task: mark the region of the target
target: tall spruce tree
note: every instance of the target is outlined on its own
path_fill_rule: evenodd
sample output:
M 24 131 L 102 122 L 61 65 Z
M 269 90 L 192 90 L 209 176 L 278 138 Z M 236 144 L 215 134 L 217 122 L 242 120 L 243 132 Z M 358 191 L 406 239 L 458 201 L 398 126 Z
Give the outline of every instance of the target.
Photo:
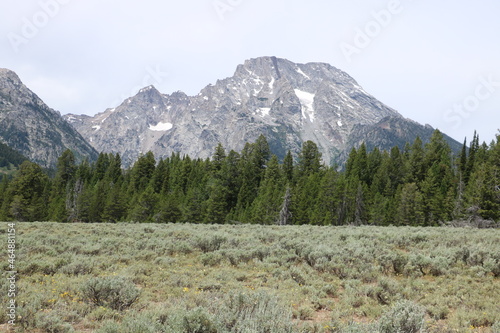
M 258 194 L 252 205 L 252 222 L 260 224 L 272 224 L 277 220 L 284 191 L 284 178 L 281 172 L 278 159 L 276 155 L 273 154 L 266 168 L 264 178 L 259 187 Z
M 8 219 L 12 219 L 20 221 L 32 221 L 43 220 L 47 218 L 45 208 L 47 199 L 46 194 L 47 184 L 49 180 L 47 176 L 39 165 L 25 160 L 20 166 L 18 173 L 10 183 L 7 189 L 7 194 L 4 200 L 4 204 L 7 211 L 7 215 Z
M 443 135 L 437 129 L 433 134 L 430 142 L 426 146 L 425 163 L 427 172 L 422 187 L 422 193 L 425 199 L 425 203 L 427 216 L 427 221 L 429 225 L 434 225 L 442 221 L 447 221 L 451 219 L 453 211 L 453 207 L 452 203 L 454 196 L 454 174 L 452 164 L 452 160 L 451 149 L 444 139 Z

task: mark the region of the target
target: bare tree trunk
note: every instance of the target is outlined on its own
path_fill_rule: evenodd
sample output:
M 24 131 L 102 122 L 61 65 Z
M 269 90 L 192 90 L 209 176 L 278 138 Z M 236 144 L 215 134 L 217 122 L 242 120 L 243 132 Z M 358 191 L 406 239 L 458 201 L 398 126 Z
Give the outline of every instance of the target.
M 291 196 L 290 189 L 291 188 L 287 187 L 283 202 L 278 221 L 277 222 L 278 225 L 286 225 L 290 224 L 292 216 L 292 214 L 290 210 L 291 200 Z

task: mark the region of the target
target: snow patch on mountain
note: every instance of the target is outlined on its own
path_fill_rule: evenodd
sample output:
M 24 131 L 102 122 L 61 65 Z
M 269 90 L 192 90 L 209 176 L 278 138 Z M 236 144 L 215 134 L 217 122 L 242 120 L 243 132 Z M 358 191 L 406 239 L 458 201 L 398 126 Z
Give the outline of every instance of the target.
M 308 119 L 312 122 L 314 122 L 315 117 L 314 102 L 315 94 L 309 93 L 298 89 L 294 89 L 294 91 L 296 95 L 299 99 L 302 107 L 301 106 L 302 114 L 303 118 Z
M 159 122 L 158 124 L 153 126 L 151 125 L 149 125 L 149 129 L 153 131 L 167 131 L 173 128 L 173 124 L 166 122 L 167 123 Z
M 269 115 L 271 108 L 260 108 L 254 113 L 257 114 L 262 117 L 269 116 Z
M 312 79 L 306 74 L 299 68 L 298 67 L 297 72 L 306 78 L 310 80 Z

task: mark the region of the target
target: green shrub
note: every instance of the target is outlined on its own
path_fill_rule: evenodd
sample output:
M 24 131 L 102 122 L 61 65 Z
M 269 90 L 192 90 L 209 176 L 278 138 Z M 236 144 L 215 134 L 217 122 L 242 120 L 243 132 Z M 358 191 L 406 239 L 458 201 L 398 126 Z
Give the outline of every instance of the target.
M 294 266 L 289 271 L 291 279 L 293 279 L 297 284 L 301 285 L 305 285 L 307 281 L 306 279 L 307 275 L 298 267 Z
M 403 301 L 397 303 L 393 308 L 383 315 L 379 322 L 379 327 L 380 333 L 413 333 L 422 332 L 424 328 L 424 322 L 425 310 L 420 306 L 410 301 Z
M 367 325 L 359 323 L 351 322 L 353 323 L 350 323 L 339 331 L 343 333 L 372 333 L 377 332 L 376 330 L 371 327 L 371 325 Z M 407 333 L 402 331 L 398 331 L 398 333 Z M 334 332 L 336 332 L 335 329 Z
M 448 307 L 444 305 L 434 305 L 432 306 L 427 306 L 427 312 L 431 318 L 435 319 L 436 320 L 446 320 L 450 312 Z
M 113 321 L 106 321 L 103 326 L 96 331 L 96 333 L 123 333 L 123 329 L 121 324 L 117 322 Z
M 450 262 L 448 258 L 440 257 L 435 257 L 437 258 L 432 258 L 430 264 L 430 274 L 434 276 L 439 276 L 448 274 L 448 271 L 450 267 Z
M 382 294 L 386 300 L 389 299 L 391 303 L 399 298 L 401 292 L 401 288 L 396 280 L 392 280 L 388 278 L 381 278 L 378 283 L 378 284 L 382 291 Z
M 195 247 L 199 248 L 204 253 L 216 251 L 220 249 L 221 245 L 227 241 L 227 238 L 223 236 L 219 235 L 215 234 L 217 235 L 206 236 L 202 236 L 195 239 L 194 242 Z
M 48 333 L 67 333 L 74 332 L 73 327 L 69 324 L 62 321 L 60 317 L 59 317 L 53 312 L 47 313 L 43 312 L 36 315 L 36 327 L 43 330 Z
M 95 263 L 91 260 L 79 259 L 78 260 L 71 263 L 61 268 L 61 273 L 68 275 L 76 276 L 83 275 L 91 274 L 93 272 Z
M 304 320 L 311 320 L 314 313 L 314 310 L 309 306 L 303 305 L 301 306 L 300 306 L 296 312 L 295 316 L 297 319 Z
M 206 308 L 198 307 L 187 311 L 178 311 L 167 316 L 164 321 L 166 321 L 165 326 L 165 331 L 174 333 L 175 332 L 210 333 L 217 333 L 222 331 L 218 329 L 217 321 L 214 315 L 208 312 Z
M 223 303 L 218 310 L 217 317 L 225 328 L 221 332 L 274 332 L 278 333 L 283 332 L 294 332 L 294 326 L 292 322 L 292 315 L 291 310 L 283 306 L 276 297 L 269 294 L 263 291 L 250 294 L 241 293 L 228 295 Z
M 18 323 L 22 328 L 26 329 L 36 327 L 37 321 L 37 315 L 44 307 L 44 295 L 39 294 L 34 296 L 30 298 L 29 302 L 20 302 L 17 309 L 17 314 L 19 319 Z
M 162 328 L 159 323 L 149 316 L 143 315 L 134 315 L 126 318 L 121 322 L 111 321 L 106 321 L 102 327 L 95 332 L 97 333 L 150 333 L 165 332 Z
M 118 320 L 122 319 L 122 314 L 116 310 L 115 310 L 101 306 L 100 306 L 96 308 L 95 307 L 93 311 L 88 314 L 88 318 L 95 321 L 100 322 L 108 320 Z
M 220 264 L 223 259 L 223 257 L 220 253 L 216 252 L 212 252 L 208 253 L 205 253 L 200 256 L 200 259 L 203 265 L 206 266 L 216 266 Z
M 497 259 L 489 258 L 485 260 L 484 265 L 485 270 L 492 273 L 495 277 L 500 277 L 500 259 Z
M 109 307 L 110 308 L 121 311 L 129 307 L 138 300 L 140 293 L 139 289 L 131 282 L 125 279 L 118 277 L 109 277 L 103 278 L 97 277 L 89 280 L 84 283 L 81 289 L 82 295 L 85 300 L 97 306 Z
M 500 320 L 498 320 L 492 327 L 492 332 L 495 333 L 500 333 Z
M 204 333 L 216 333 L 218 332 L 215 320 L 213 315 L 209 314 L 205 309 L 201 308 L 197 308 L 185 314 L 183 319 L 182 326 L 183 332 Z

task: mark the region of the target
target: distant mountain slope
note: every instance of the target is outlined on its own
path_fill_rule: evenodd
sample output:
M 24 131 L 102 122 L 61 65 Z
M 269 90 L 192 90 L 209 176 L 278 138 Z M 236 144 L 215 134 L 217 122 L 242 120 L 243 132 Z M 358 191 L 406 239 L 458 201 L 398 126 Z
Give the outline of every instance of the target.
M 254 142 L 261 133 L 267 137 L 273 153 L 282 158 L 289 149 L 296 154 L 300 151 L 302 143 L 308 139 L 317 143 L 327 163 L 342 163 L 348 151 L 366 135 L 366 140 L 394 145 L 407 140 L 412 141 L 416 138 L 410 133 L 421 133 L 430 138 L 424 126 L 403 118 L 399 113 L 382 103 L 366 92 L 346 73 L 328 64 L 322 63 L 297 64 L 287 60 L 274 57 L 263 57 L 249 60 L 238 66 L 234 75 L 206 87 L 196 96 L 188 96 L 180 91 L 166 96 L 152 86 L 144 88 L 136 95 L 124 101 L 121 105 L 98 114 L 94 117 L 71 115 L 64 116 L 97 150 L 121 154 L 125 164 L 133 162 L 139 155 L 151 150 L 158 157 L 165 157 L 176 151 L 195 157 L 205 158 L 211 156 L 218 142 L 228 149 L 241 150 L 246 142 Z M 399 133 L 396 128 L 376 126 L 385 119 L 413 129 L 409 132 Z
M 12 165 L 15 167 L 19 166 L 23 162 L 28 159 L 15 150 L 6 145 L 2 143 L 0 143 L 0 168 L 7 167 L 11 166 Z
M 428 143 L 435 129 L 428 125 L 424 126 L 412 120 L 396 117 L 387 117 L 375 124 L 371 125 L 362 125 L 360 124 L 355 126 L 347 141 L 347 147 L 359 147 L 364 141 L 369 150 L 377 147 L 383 150 L 389 150 L 395 146 L 404 147 L 406 143 L 412 143 L 418 135 L 424 143 Z M 462 144 L 443 133 L 444 138 L 448 143 L 453 151 L 457 152 L 462 148 Z M 347 155 L 350 152 L 346 151 Z
M 59 113 L 51 109 L 35 94 L 24 85 L 16 74 L 8 69 L 0 69 L 0 141 L 19 152 L 31 160 L 40 164 L 45 167 L 54 167 L 60 154 L 66 149 L 71 149 L 79 159 L 86 157 L 94 160 L 97 156 L 97 151 L 87 143 L 81 135 L 61 117 Z

